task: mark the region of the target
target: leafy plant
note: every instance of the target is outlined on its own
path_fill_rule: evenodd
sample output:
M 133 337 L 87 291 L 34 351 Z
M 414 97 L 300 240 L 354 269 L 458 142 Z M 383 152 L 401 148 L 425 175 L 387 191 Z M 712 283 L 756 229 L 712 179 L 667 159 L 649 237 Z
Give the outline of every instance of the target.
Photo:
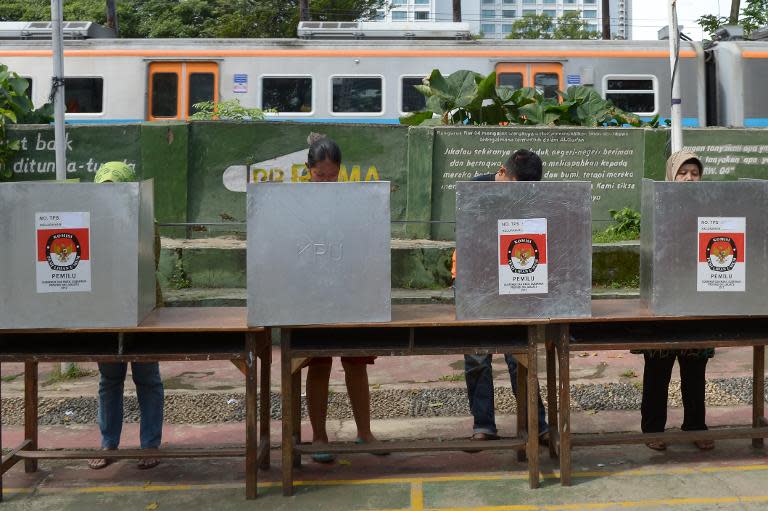
M 527 14 L 513 23 L 507 39 L 598 39 L 600 34 L 590 28 L 587 22 L 581 18 L 581 11 L 568 11 L 556 20 L 547 14 Z
M 761 26 L 768 25 L 768 0 L 746 0 L 746 5 L 741 11 L 738 22 L 742 26 L 747 37 L 755 30 Z M 708 14 L 700 17 L 696 20 L 699 25 L 713 39 L 717 30 L 731 22 L 727 16 L 719 16 Z
M 218 102 L 216 105 L 213 101 L 200 102 L 193 105 L 196 113 L 190 116 L 190 120 L 225 120 L 248 121 L 265 120 L 264 111 L 258 108 L 249 108 L 242 105 L 238 99 L 230 99 Z
M 52 112 L 53 108 L 51 104 L 47 104 L 36 110 L 31 100 L 27 95 L 27 90 L 29 86 L 29 82 L 14 72 L 10 71 L 6 65 L 0 64 L 0 178 L 11 178 L 9 163 L 21 148 L 19 140 L 9 141 L 7 134 L 7 125 L 12 124 L 33 124 L 48 123 L 52 121 Z
M 605 100 L 594 89 L 583 86 L 571 86 L 565 92 L 557 91 L 558 98 L 545 98 L 540 90 L 525 87 L 514 90 L 505 86 L 496 86 L 496 72 L 485 76 L 472 71 L 462 70 L 445 77 L 436 68 L 416 89 L 427 98 L 425 111 L 414 113 L 400 119 L 401 123 L 409 125 L 485 124 L 492 125 L 520 124 L 524 125 L 623 126 L 658 126 L 658 118 L 646 124 L 636 115 L 619 109 L 609 100 Z

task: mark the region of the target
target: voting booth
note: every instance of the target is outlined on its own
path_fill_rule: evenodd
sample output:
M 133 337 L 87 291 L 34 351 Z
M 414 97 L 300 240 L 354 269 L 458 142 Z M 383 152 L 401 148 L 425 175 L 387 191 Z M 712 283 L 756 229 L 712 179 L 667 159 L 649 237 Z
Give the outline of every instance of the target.
M 768 242 L 768 223 L 765 212 L 768 196 L 768 181 L 757 180 L 718 182 L 657 182 L 645 179 L 642 190 L 641 268 L 641 300 L 656 315 L 692 316 L 733 315 L 768 315 Z
M 589 317 L 591 308 L 591 185 L 585 182 L 458 182 L 456 197 L 456 256 L 457 260 L 456 295 L 456 314 L 458 320 L 487 319 L 569 317 Z
M 0 329 L 16 329 L 82 327 L 135 327 L 155 308 L 154 218 L 153 183 L 149 180 L 139 183 L 79 183 L 29 182 L 0 184 L 0 238 L 3 242 L 0 270 Z
M 248 325 L 253 326 L 282 326 L 312 324 L 386 322 L 391 320 L 390 208 L 390 184 L 386 182 L 354 182 L 350 183 L 269 183 L 249 184 L 247 188 L 247 273 Z

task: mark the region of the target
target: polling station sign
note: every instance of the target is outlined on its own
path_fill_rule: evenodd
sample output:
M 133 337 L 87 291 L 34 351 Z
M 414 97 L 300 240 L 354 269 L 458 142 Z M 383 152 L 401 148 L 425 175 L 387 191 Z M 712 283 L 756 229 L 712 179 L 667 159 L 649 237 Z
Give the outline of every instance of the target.
M 702 292 L 722 291 L 727 292 L 744 292 L 746 280 L 746 260 L 745 243 L 746 217 L 698 217 L 698 252 L 697 291 Z
M 532 219 L 508 219 L 498 220 L 499 287 L 499 295 L 534 294 L 548 294 L 547 243 L 547 218 L 534 218 Z
M 90 227 L 90 212 L 44 212 L 35 214 L 36 242 L 36 284 L 38 293 L 73 292 L 91 292 Z

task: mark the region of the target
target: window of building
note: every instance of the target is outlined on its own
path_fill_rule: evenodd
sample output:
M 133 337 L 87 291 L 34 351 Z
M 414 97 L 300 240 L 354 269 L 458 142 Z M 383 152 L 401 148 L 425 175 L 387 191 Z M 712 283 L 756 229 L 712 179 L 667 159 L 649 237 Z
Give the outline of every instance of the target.
M 504 9 L 502 12 L 502 16 L 503 18 L 512 19 L 516 17 L 516 11 L 514 10 Z
M 501 27 L 501 33 L 507 35 L 512 33 L 512 25 L 510 24 L 502 24 Z
M 415 11 L 414 14 L 414 19 L 417 21 L 425 21 L 429 20 L 430 16 L 430 15 L 429 11 Z
M 557 0 L 543 0 L 543 3 L 546 4 L 556 4 L 557 2 Z
M 522 14 L 524 15 L 522 16 L 537 15 L 537 10 L 535 9 L 523 9 Z
M 488 10 L 486 9 L 481 11 L 481 15 L 483 19 L 494 19 L 495 17 L 495 10 Z
M 496 32 L 496 26 L 493 24 L 481 24 L 481 32 L 486 35 L 493 34 Z
M 383 79 L 379 77 L 332 77 L 332 112 L 337 113 L 379 113 L 383 111 Z
M 539 1 L 537 0 L 523 0 L 523 4 L 535 4 Z
M 584 5 L 596 5 L 597 3 L 597 1 L 595 0 L 584 0 Z
M 550 17 L 555 18 L 557 17 L 557 11 L 553 9 L 546 9 L 542 11 L 543 14 Z
M 407 0 L 391 0 L 391 6 L 395 7 L 396 6 L 403 6 L 407 4 Z
M 312 99 L 312 77 L 264 77 L 262 80 L 262 109 L 275 109 L 279 113 L 307 113 L 311 112 L 313 108 Z
M 517 4 L 517 0 L 503 0 L 503 4 L 506 5 L 515 5 Z
M 496 0 L 482 0 L 482 4 L 485 5 L 494 5 L 496 2 Z
M 564 2 L 563 3 L 567 5 L 570 4 L 577 4 L 577 0 L 564 0 Z
M 582 14 L 583 18 L 590 19 L 596 19 L 597 17 L 597 11 L 595 10 L 584 10 Z
M 66 111 L 69 113 L 103 113 L 103 78 L 65 78 L 65 99 Z
M 657 100 L 658 90 L 656 77 L 652 76 L 605 76 L 604 83 L 605 98 L 611 100 L 615 106 L 626 111 L 642 115 L 654 115 L 657 110 Z
M 413 86 L 422 85 L 422 78 L 418 77 L 403 77 L 401 81 L 401 112 L 411 112 L 424 111 L 426 108 L 426 97 Z
M 417 5 L 429 5 L 430 1 L 431 0 L 414 0 L 414 4 Z
M 588 22 L 587 25 L 587 30 L 595 32 L 598 31 L 598 26 L 596 22 Z
M 405 11 L 393 11 L 391 12 L 392 16 L 392 20 L 396 21 L 400 21 L 408 19 L 407 18 L 407 12 Z

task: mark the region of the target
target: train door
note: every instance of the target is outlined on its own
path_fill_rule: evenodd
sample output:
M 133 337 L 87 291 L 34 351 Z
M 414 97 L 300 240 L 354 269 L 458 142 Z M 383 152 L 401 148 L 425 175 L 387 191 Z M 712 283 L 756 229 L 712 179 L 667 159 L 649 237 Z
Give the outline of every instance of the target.
M 217 105 L 219 94 L 219 71 L 217 63 L 207 62 L 154 62 L 149 64 L 149 82 L 148 86 L 149 96 L 147 112 L 147 120 L 153 121 L 160 120 L 183 120 L 187 119 L 196 112 L 193 105 L 200 102 L 213 101 Z
M 557 98 L 557 90 L 563 90 L 563 77 L 562 64 L 558 63 L 500 63 L 496 65 L 497 83 L 500 86 L 507 86 L 515 89 L 523 87 L 533 87 L 543 94 L 545 98 Z

